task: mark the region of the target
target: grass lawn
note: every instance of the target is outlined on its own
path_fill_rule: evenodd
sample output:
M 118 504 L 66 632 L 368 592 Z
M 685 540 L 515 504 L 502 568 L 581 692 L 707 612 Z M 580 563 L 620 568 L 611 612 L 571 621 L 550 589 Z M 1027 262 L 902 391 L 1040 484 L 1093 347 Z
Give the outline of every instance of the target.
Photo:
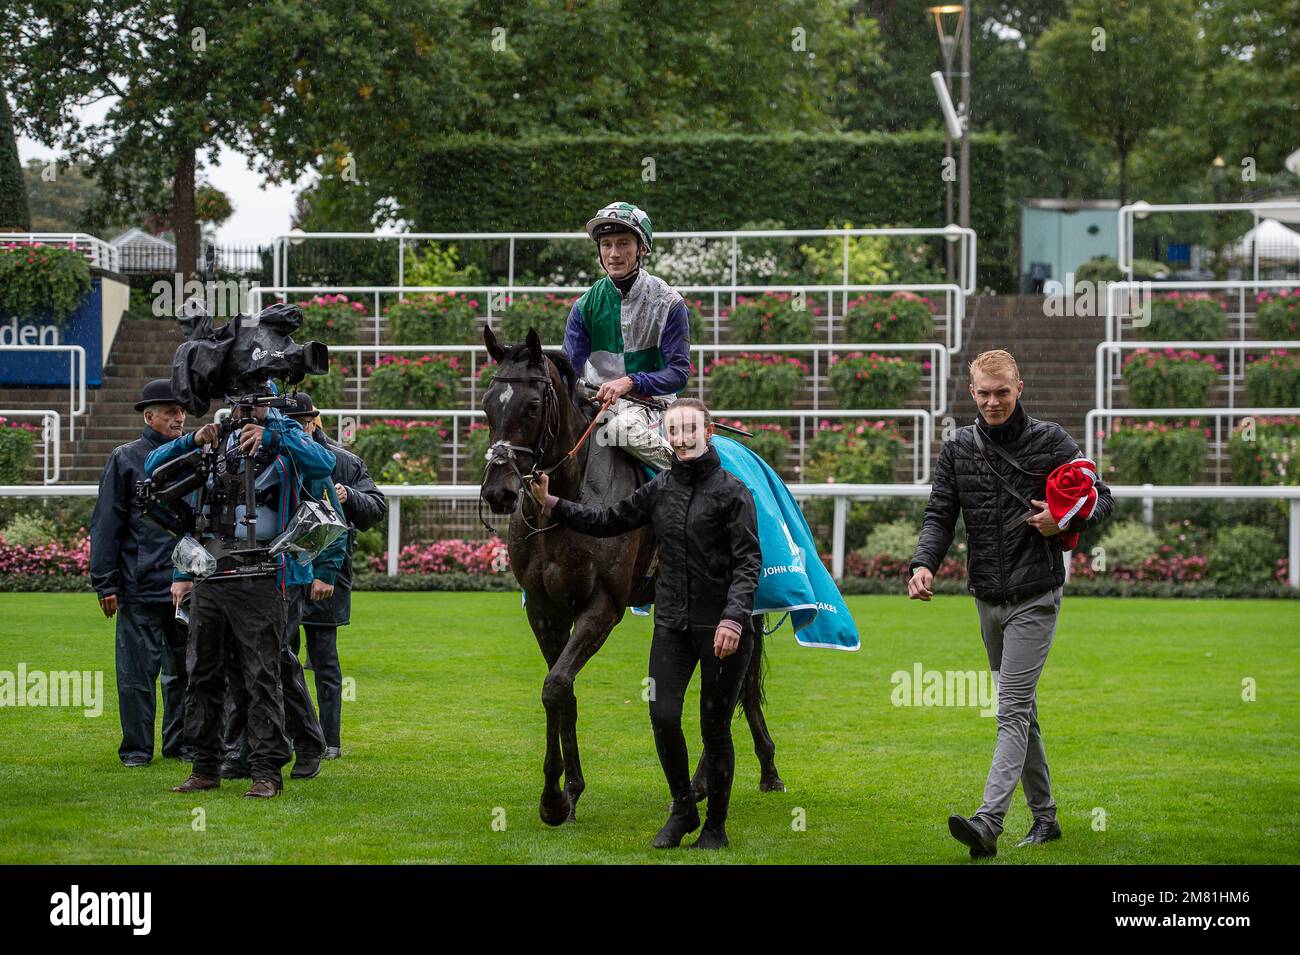
M 0 670 L 103 670 L 104 715 L 88 719 L 78 708 L 0 708 L 0 862 L 148 863 L 157 862 L 760 863 L 968 863 L 967 851 L 948 836 L 945 817 L 977 808 L 993 745 L 996 724 L 972 706 L 893 706 L 894 671 L 986 668 L 972 599 L 942 596 L 925 606 L 898 597 L 849 597 L 864 640 L 859 653 L 797 648 L 787 627 L 771 641 L 768 716 L 787 793 L 760 794 L 747 728 L 736 721 L 737 776 L 729 827 L 732 849 L 716 854 L 654 851 L 648 844 L 666 814 L 667 796 L 641 696 L 651 623 L 629 616 L 577 680 L 580 740 L 587 785 L 575 824 L 551 830 L 537 818 L 545 724 L 539 695 L 545 669 L 515 594 L 365 593 L 354 596 L 354 625 L 340 632 L 344 674 L 355 679 L 355 699 L 343 709 L 343 758 L 273 801 L 243 800 L 244 780 L 198 798 L 166 791 L 187 775 L 185 764 L 158 758 L 148 768 L 127 770 L 119 764 L 112 628 L 90 595 L 0 594 Z M 1018 792 L 994 863 L 1300 863 L 1300 611 L 1290 602 L 1068 598 L 1039 692 L 1040 715 L 1065 837 L 1060 842 L 1021 851 L 1013 846 L 1032 821 Z M 698 753 L 698 677 L 685 706 L 692 761 Z M 1257 701 L 1242 701 L 1245 678 L 1255 680 Z M 191 825 L 200 806 L 206 817 L 202 832 Z

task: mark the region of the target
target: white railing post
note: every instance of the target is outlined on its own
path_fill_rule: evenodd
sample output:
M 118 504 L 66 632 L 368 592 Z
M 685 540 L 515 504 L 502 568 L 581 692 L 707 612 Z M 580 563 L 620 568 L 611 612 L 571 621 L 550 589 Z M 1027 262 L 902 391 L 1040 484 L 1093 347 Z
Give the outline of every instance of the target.
M 389 496 L 388 501 L 388 511 L 387 576 L 396 576 L 398 571 L 398 556 L 400 541 L 400 524 L 401 496 Z
M 1288 581 L 1291 587 L 1300 589 L 1300 499 L 1293 498 L 1290 502 L 1289 519 L 1288 556 L 1289 560 L 1288 573 Z
M 845 536 L 848 501 L 846 497 L 841 495 L 834 498 L 833 526 L 832 531 L 832 576 L 837 580 L 842 580 L 844 573 L 845 543 Z

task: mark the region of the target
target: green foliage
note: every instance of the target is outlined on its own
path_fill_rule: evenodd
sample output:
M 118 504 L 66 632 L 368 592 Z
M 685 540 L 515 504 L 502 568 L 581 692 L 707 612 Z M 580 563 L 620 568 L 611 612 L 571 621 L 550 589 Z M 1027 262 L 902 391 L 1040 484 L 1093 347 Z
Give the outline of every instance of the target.
M 894 483 L 895 471 L 905 446 L 903 438 L 892 424 L 882 420 L 872 421 L 858 421 L 844 425 L 822 422 L 809 445 L 802 477 L 806 483 Z
M 1209 429 L 1201 427 L 1198 419 L 1185 420 L 1134 422 L 1123 419 L 1116 422 L 1115 431 L 1106 439 L 1105 452 L 1114 462 L 1107 467 L 1107 479 L 1115 483 L 1140 484 L 1193 484 L 1198 480 L 1204 467 Z
M 1229 443 L 1229 453 L 1234 481 L 1243 484 L 1300 485 L 1300 417 L 1263 417 L 1246 420 L 1237 425 Z
M 388 354 L 380 357 L 370 371 L 368 382 L 368 391 L 371 407 L 420 409 L 451 408 L 458 403 L 462 372 L 462 359 L 457 355 L 426 354 L 411 358 L 400 355 Z
M 485 464 L 487 451 L 491 441 L 490 428 L 484 421 L 470 420 L 462 440 L 464 466 L 468 471 L 462 471 L 463 478 L 461 483 L 472 483 L 471 479 L 482 472 Z
M 61 539 L 58 530 L 52 519 L 38 513 L 27 513 L 18 515 L 5 525 L 2 532 L 4 538 L 9 544 L 22 547 L 40 547 Z
M 762 219 L 791 223 L 865 221 L 897 225 L 920 225 L 943 221 L 944 195 L 918 169 L 938 169 L 944 155 L 943 133 L 785 133 L 756 135 L 729 133 L 670 133 L 629 137 L 601 132 L 591 135 L 489 140 L 481 137 L 446 138 L 428 149 L 408 209 L 415 223 L 450 230 L 573 230 L 614 195 L 645 207 L 661 230 L 734 229 Z M 1004 138 L 976 132 L 971 139 L 971 177 L 981 188 L 972 191 L 972 226 L 980 236 L 981 281 L 991 281 L 995 269 L 1007 269 L 1013 228 L 1007 200 Z M 629 176 L 647 155 L 655 158 L 660 177 L 656 183 Z M 836 263 L 834 282 L 840 280 L 841 239 L 826 240 L 825 269 Z M 755 171 L 761 171 L 762 189 L 755 189 Z M 646 264 L 655 272 L 654 256 Z
M 852 352 L 844 355 L 831 354 L 828 376 L 829 381 L 841 407 L 855 409 L 884 409 L 901 407 L 920 382 L 922 375 L 922 366 L 909 358 L 872 353 Z
M 393 342 L 399 344 L 469 344 L 475 340 L 476 325 L 474 320 L 480 309 L 478 296 L 470 294 L 435 293 L 408 296 L 402 301 L 393 303 L 384 309 L 388 324 L 388 335 Z
M 25 232 L 32 230 L 31 218 L 23 172 L 19 158 L 8 96 L 0 85 L 0 230 L 15 230 Z
M 924 342 L 932 336 L 934 328 L 931 299 L 901 290 L 886 296 L 870 294 L 849 301 L 844 317 L 845 333 L 849 341 L 857 343 L 897 343 Z
M 381 419 L 357 428 L 353 440 L 352 450 L 362 458 L 377 483 L 402 484 L 426 484 L 437 483 L 439 458 L 442 447 L 448 436 L 444 423 L 439 420 L 417 420 Z
M 1128 387 L 1131 406 L 1138 408 L 1179 407 L 1199 407 L 1205 405 L 1210 388 L 1217 382 L 1222 366 L 1218 360 L 1190 349 L 1176 350 L 1169 347 L 1157 353 L 1141 347 L 1133 351 L 1125 360 L 1122 367 L 1123 378 Z
M 336 408 L 345 407 L 346 379 L 352 375 L 352 368 L 348 365 L 342 364 L 336 357 L 331 357 L 330 366 L 326 374 L 316 375 L 308 375 L 299 383 L 289 386 L 282 382 L 278 383 L 282 390 L 301 391 L 310 395 L 317 409 Z
M 806 343 L 812 341 L 815 317 L 821 309 L 807 302 L 793 299 L 789 293 L 779 292 L 753 296 L 737 296 L 736 305 L 729 313 L 729 334 L 732 341 L 754 344 Z
M 1075 272 L 1076 285 L 1085 282 L 1094 284 L 1116 282 L 1126 280 L 1127 276 L 1120 269 L 1115 259 L 1110 256 L 1099 256 L 1084 262 Z M 1153 259 L 1134 259 L 1134 280 L 1150 280 L 1167 278 L 1170 274 L 1170 267 Z
M 1265 340 L 1293 340 L 1300 339 L 1300 293 L 1289 290 L 1282 290 L 1276 293 L 1263 293 L 1259 295 L 1256 315 L 1259 337 Z
M 1216 537 L 1208 555 L 1208 572 L 1215 581 L 1230 584 L 1249 584 L 1272 580 L 1277 569 L 1277 561 L 1282 555 L 1278 546 L 1269 532 L 1261 528 L 1246 526 L 1223 527 Z
M 919 528 L 913 522 L 906 520 L 899 520 L 879 525 L 871 531 L 861 552 L 864 557 L 884 557 L 902 561 L 910 560 L 915 551 L 919 536 Z
M 710 407 L 722 409 L 757 409 L 786 408 L 793 404 L 795 394 L 808 373 L 808 366 L 802 361 L 794 356 L 753 353 L 738 353 L 720 358 L 710 363 L 705 370 Z
M 511 297 L 505 310 L 497 315 L 500 332 L 506 342 L 519 342 L 525 340 L 530 328 L 536 329 L 544 347 L 555 348 L 560 346 L 563 341 L 565 326 L 573 305 L 577 300 L 577 296 L 563 296 L 547 293 L 543 295 L 531 294 L 516 294 Z
M 1277 349 L 1248 364 L 1244 376 L 1244 384 L 1249 404 L 1259 407 L 1287 408 L 1300 407 L 1300 353 Z
M 1228 329 L 1227 315 L 1222 302 L 1206 293 L 1172 292 L 1153 299 L 1142 311 L 1150 318 L 1145 326 L 1134 326 L 1135 337 L 1147 340 L 1188 340 L 1209 341 L 1226 339 Z
M 429 241 L 417 246 L 407 245 L 403 267 L 405 286 L 470 286 L 482 284 L 481 271 L 473 265 L 461 263 L 457 245 Z
M 34 441 L 34 432 L 18 423 L 11 423 L 0 417 L 0 485 L 14 485 L 23 483 L 32 461 Z
M 768 420 L 760 421 L 721 420 L 718 422 L 747 430 L 754 436 L 750 438 L 731 436 L 747 446 L 758 455 L 770 466 L 779 473 L 785 469 L 791 441 L 791 435 L 782 424 Z
M 57 325 L 62 325 L 81 303 L 91 288 L 90 266 L 83 253 L 71 247 L 46 245 L 39 243 L 0 242 L 0 315 L 15 316 L 24 320 L 40 320 L 49 315 Z
M 1108 570 L 1118 568 L 1135 569 L 1145 560 L 1157 552 L 1160 545 L 1160 539 L 1156 532 L 1141 521 L 1131 520 L 1112 524 L 1098 544 L 1103 549 Z
M 294 334 L 297 341 L 315 340 L 330 345 L 352 345 L 357 343 L 357 334 L 360 319 L 366 315 L 367 310 L 365 304 L 359 301 L 350 301 L 347 296 L 340 294 L 323 294 L 300 302 L 304 317 L 303 323 Z

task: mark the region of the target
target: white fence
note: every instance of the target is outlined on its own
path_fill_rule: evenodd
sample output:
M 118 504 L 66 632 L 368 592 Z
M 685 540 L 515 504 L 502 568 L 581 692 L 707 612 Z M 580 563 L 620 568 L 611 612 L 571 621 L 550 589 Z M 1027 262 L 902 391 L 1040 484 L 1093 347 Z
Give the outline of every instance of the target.
M 68 416 L 69 440 L 74 440 L 74 419 L 85 415 L 87 406 L 87 389 L 86 354 L 83 346 L 66 344 L 58 345 L 44 345 L 22 344 L 20 345 L 0 345 L 0 352 L 34 353 L 67 352 L 69 356 L 69 412 Z
M 121 272 L 120 250 L 114 247 L 107 242 L 92 235 L 83 233 L 30 233 L 0 233 L 0 245 L 9 242 L 28 244 L 41 243 L 46 245 L 65 246 L 75 251 L 81 251 L 90 261 L 92 265 L 110 271 Z
M 42 420 L 41 439 L 43 454 L 42 476 L 44 485 L 51 485 L 59 482 L 61 471 L 61 437 L 60 416 L 58 412 L 50 409 L 0 409 L 0 417 L 37 417 Z
M 749 239 L 841 238 L 842 242 L 842 283 L 849 283 L 850 239 L 856 237 L 942 237 L 945 241 L 957 243 L 958 281 L 963 295 L 974 295 L 976 286 L 976 232 L 950 223 L 947 227 L 704 231 L 662 231 L 655 234 L 656 243 L 682 239 L 702 239 L 706 241 L 725 241 L 730 243 L 731 289 L 737 288 L 740 244 Z M 516 248 L 519 243 L 566 240 L 590 244 L 593 240 L 584 232 L 393 233 L 356 232 L 307 232 L 297 231 L 276 236 L 273 242 L 273 279 L 276 287 L 287 281 L 290 248 L 312 240 L 379 241 L 396 241 L 398 245 L 398 284 L 405 282 L 405 251 L 408 242 L 428 241 L 460 242 L 508 242 L 507 276 L 508 287 L 514 287 Z
M 1291 587 L 1300 589 L 1300 487 L 1264 486 L 1226 486 L 1216 487 L 1188 486 L 1110 485 L 1115 498 L 1137 498 L 1145 501 L 1204 499 L 1244 500 L 1289 500 L 1288 581 Z M 838 580 L 843 578 L 848 504 L 856 500 L 929 497 L 929 485 L 843 485 L 792 485 L 790 489 L 795 498 L 831 498 L 835 501 L 832 529 L 832 574 Z M 477 485 L 379 485 L 389 501 L 387 533 L 387 574 L 396 576 L 401 545 L 400 532 L 401 501 L 405 498 L 471 502 L 478 501 L 480 490 Z M 0 496 L 30 497 L 75 496 L 97 496 L 98 488 L 93 485 L 63 485 L 50 487 L 30 486 L 0 486 Z
M 1292 200 L 1238 203 L 1154 204 L 1140 201 L 1123 206 L 1118 210 L 1118 265 L 1132 280 L 1134 265 L 1134 219 L 1145 219 L 1154 214 L 1239 213 L 1250 213 L 1253 219 L 1252 230 L 1258 230 L 1261 220 L 1282 213 L 1288 213 L 1293 217 L 1300 213 L 1300 202 Z M 1259 280 L 1260 252 L 1259 243 L 1251 243 L 1251 266 L 1253 279 Z
M 1260 281 L 1226 280 L 1224 281 L 1114 282 L 1106 284 L 1105 313 L 1105 327 L 1106 341 L 1123 341 L 1123 318 L 1133 319 L 1139 309 L 1148 308 L 1154 295 L 1172 292 L 1220 292 L 1227 298 L 1236 297 L 1236 308 L 1227 310 L 1229 321 L 1237 326 L 1238 341 L 1246 341 L 1247 293 L 1256 296 L 1261 292 L 1297 289 L 1300 280 L 1270 280 Z M 1149 315 L 1143 320 L 1149 322 Z
M 1244 382 L 1245 352 L 1263 352 L 1275 349 L 1300 350 L 1300 341 L 1212 341 L 1176 340 L 1170 341 L 1103 342 L 1098 344 L 1096 352 L 1096 409 L 1103 410 L 1114 407 L 1114 391 L 1117 378 L 1122 380 L 1122 361 L 1118 356 L 1125 350 L 1147 349 L 1158 352 L 1166 348 L 1193 349 L 1201 352 L 1226 351 L 1228 356 L 1226 376 L 1220 376 L 1227 388 L 1227 409 L 1233 409 L 1236 401 L 1236 388 Z M 1160 408 L 1143 409 L 1155 417 L 1165 412 Z M 1300 407 L 1287 413 L 1300 415 Z

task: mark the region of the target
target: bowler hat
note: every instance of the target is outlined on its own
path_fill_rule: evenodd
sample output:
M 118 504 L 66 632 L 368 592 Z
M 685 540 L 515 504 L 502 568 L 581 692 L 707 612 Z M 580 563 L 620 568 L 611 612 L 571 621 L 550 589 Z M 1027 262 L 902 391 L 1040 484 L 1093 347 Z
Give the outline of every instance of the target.
M 134 406 L 135 411 L 142 411 L 151 405 L 166 404 L 182 404 L 173 392 L 170 379 L 156 379 L 150 381 L 143 387 L 140 400 Z
M 319 413 L 313 404 L 312 397 L 306 392 L 297 392 L 289 396 L 290 405 L 284 409 L 284 414 L 292 418 L 313 417 Z

